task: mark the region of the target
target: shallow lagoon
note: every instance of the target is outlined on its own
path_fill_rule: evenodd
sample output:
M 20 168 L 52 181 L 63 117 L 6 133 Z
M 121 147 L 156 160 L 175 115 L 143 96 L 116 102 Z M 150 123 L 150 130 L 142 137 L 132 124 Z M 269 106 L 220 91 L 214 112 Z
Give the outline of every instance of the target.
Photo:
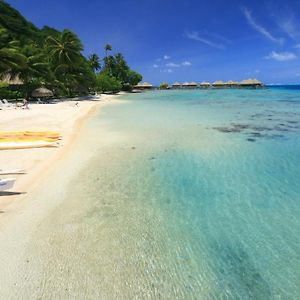
M 109 104 L 87 124 L 78 152 L 89 157 L 76 176 L 62 186 L 63 193 L 46 194 L 45 198 L 64 197 L 64 201 L 44 220 L 33 238 L 36 242 L 27 250 L 31 265 L 28 275 L 39 280 L 29 284 L 25 281 L 21 294 L 26 295 L 66 298 L 139 299 L 297 299 L 300 295 L 300 102 L 300 90 L 267 88 L 258 90 L 215 90 L 159 91 L 123 96 L 117 104 Z

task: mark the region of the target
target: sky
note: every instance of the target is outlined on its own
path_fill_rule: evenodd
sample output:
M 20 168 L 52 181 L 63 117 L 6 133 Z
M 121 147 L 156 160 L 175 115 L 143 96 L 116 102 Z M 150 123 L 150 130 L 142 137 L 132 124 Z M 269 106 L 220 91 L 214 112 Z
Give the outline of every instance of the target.
M 165 81 L 169 83 L 188 81 L 207 81 L 212 82 L 216 80 L 241 80 L 247 78 L 257 78 L 268 84 L 291 84 L 300 83 L 300 0 L 254 0 L 250 1 L 224 0 L 106 0 L 7 0 L 7 2 L 17 9 L 30 21 L 40 28 L 46 25 L 62 30 L 68 28 L 75 32 L 83 42 L 85 49 L 83 54 L 97 53 L 100 57 L 104 56 L 103 46 L 109 42 L 113 47 L 113 52 L 122 52 L 131 68 L 143 74 L 143 80 L 156 84 Z

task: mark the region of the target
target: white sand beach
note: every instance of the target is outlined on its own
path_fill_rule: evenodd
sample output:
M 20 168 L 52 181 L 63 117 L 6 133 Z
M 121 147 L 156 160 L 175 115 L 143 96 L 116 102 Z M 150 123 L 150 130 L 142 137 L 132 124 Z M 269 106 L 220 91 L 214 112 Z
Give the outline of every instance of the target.
M 9 212 L 10 204 L 14 203 L 20 199 L 25 195 L 29 194 L 40 181 L 49 171 L 57 159 L 63 155 L 78 135 L 82 123 L 99 107 L 116 96 L 108 95 L 101 95 L 101 97 L 92 99 L 88 98 L 78 101 L 71 99 L 67 99 L 63 101 L 52 104 L 30 104 L 28 109 L 16 109 L 13 107 L 0 110 L 0 132 L 15 131 L 55 131 L 60 133 L 62 138 L 59 142 L 59 146 L 55 148 L 40 148 L 9 150 L 1 150 L 0 155 L 0 169 L 5 170 L 14 170 L 21 169 L 26 171 L 26 174 L 20 175 L 1 175 L 1 178 L 11 178 L 13 177 L 17 179 L 16 183 L 12 190 L 2 194 L 0 198 L 0 212 Z

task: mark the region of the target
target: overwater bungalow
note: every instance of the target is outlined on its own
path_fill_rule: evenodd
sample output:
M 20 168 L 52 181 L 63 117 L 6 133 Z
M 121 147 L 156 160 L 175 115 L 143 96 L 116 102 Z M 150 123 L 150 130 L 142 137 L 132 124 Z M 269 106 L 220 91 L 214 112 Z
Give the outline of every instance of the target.
M 138 85 L 134 86 L 134 89 L 139 90 L 148 90 L 154 87 L 153 86 L 153 85 L 147 82 L 142 82 L 144 83 L 139 83 Z
M 199 86 L 202 88 L 207 88 L 211 86 L 212 85 L 208 82 L 202 81 Z
M 232 87 L 230 88 L 234 87 L 238 87 L 239 85 L 239 83 L 235 81 L 230 80 L 228 81 L 224 84 L 228 87 Z
M 181 84 L 178 82 L 176 82 L 172 84 L 172 88 L 176 89 L 181 87 Z
M 243 80 L 240 82 L 240 86 L 243 87 L 262 87 L 263 85 L 264 84 L 260 81 L 256 79 L 246 79 L 248 80 Z
M 190 82 L 190 87 L 192 88 L 196 88 L 198 86 L 196 82 Z
M 226 83 L 220 80 L 216 81 L 212 84 L 213 87 L 222 88 L 220 87 L 225 87 L 226 85 Z
M 198 86 L 196 82 L 184 82 L 182 85 L 182 87 L 187 88 L 196 88 Z

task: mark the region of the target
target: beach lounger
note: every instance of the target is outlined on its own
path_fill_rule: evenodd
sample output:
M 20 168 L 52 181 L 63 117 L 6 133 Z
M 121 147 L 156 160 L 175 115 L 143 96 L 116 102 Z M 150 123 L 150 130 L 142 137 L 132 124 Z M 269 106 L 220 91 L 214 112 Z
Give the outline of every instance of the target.
M 16 180 L 15 178 L 11 178 L 7 179 L 0 179 L 0 191 L 5 191 L 12 188 L 13 187 Z
M 10 107 L 6 105 L 3 101 L 4 100 L 0 100 L 0 109 L 4 109 Z
M 12 104 L 10 103 L 5 99 L 4 99 L 1 101 L 5 104 L 4 105 L 8 107 L 12 107 Z
M 11 104 L 5 99 L 1 100 L 0 101 L 0 107 L 3 108 L 8 108 L 12 107 L 12 104 Z
M 6 170 L 0 169 L 0 175 L 11 175 L 15 174 L 13 175 L 19 174 L 17 175 L 22 174 L 26 174 L 26 171 L 21 169 L 11 170 Z

